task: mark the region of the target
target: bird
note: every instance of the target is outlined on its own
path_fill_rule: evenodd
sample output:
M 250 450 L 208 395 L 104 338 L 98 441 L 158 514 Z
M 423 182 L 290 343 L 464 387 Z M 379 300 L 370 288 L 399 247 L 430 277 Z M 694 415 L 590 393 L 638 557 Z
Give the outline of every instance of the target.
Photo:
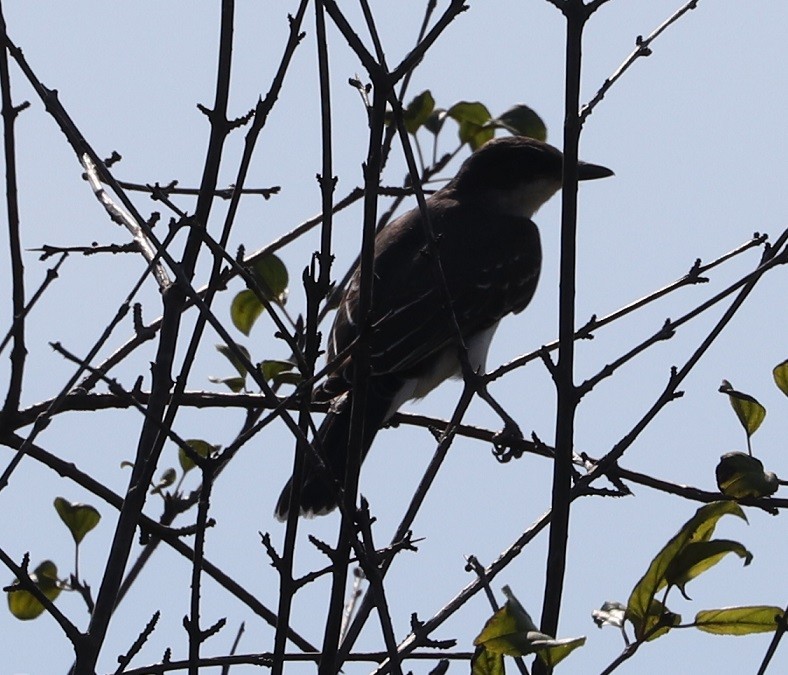
M 365 458 L 379 429 L 408 400 L 422 398 L 447 378 L 462 376 L 457 328 L 467 351 L 468 364 L 478 373 L 484 370 L 490 342 L 502 317 L 524 311 L 536 291 L 542 263 L 540 236 L 532 217 L 562 186 L 563 152 L 549 144 L 523 135 L 491 139 L 467 157 L 454 177 L 425 201 L 446 288 L 437 279 L 421 211 L 416 207 L 379 230 L 374 243 L 372 298 L 367 327 L 370 371 L 368 376 L 361 458 Z M 326 357 L 330 364 L 341 354 L 342 359 L 316 392 L 315 399 L 330 401 L 329 409 L 317 432 L 315 444 L 326 466 L 320 466 L 310 451 L 306 454 L 303 478 L 296 503 L 302 517 L 327 514 L 335 508 L 344 481 L 353 397 L 354 345 L 362 329 L 359 313 L 361 272 L 358 264 L 341 298 L 329 336 Z M 578 180 L 585 181 L 614 175 L 604 166 L 579 161 Z M 287 521 L 293 488 L 292 477 L 282 491 L 273 514 L 280 521 Z M 445 305 L 448 296 L 456 325 Z

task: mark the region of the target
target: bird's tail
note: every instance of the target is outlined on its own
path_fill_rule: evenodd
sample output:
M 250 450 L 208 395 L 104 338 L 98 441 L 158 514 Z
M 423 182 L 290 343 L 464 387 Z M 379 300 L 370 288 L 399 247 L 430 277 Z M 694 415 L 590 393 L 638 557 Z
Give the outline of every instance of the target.
M 321 451 L 328 471 L 317 465 L 310 451 L 305 458 L 304 476 L 299 499 L 300 515 L 307 517 L 326 514 L 337 507 L 338 489 L 344 482 L 350 429 L 353 397 L 352 392 L 348 392 L 340 398 L 335 400 L 318 430 Z M 365 410 L 362 460 L 366 456 L 377 432 L 389 415 L 394 396 L 401 384 L 399 379 L 389 381 L 388 377 L 374 377 L 369 383 Z M 291 478 L 284 487 L 275 507 L 275 517 L 281 521 L 287 520 L 293 484 Z

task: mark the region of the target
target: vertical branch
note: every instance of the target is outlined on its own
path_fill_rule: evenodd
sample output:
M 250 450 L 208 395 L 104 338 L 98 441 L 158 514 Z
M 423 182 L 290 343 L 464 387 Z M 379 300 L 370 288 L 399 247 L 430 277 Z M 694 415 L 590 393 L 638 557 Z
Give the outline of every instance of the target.
M 302 374 L 308 383 L 313 377 L 320 346 L 318 330 L 320 304 L 324 299 L 330 286 L 333 197 L 336 181 L 333 175 L 331 109 L 329 69 L 324 8 L 321 0 L 315 0 L 315 16 L 321 108 L 322 156 L 321 174 L 317 176 L 321 190 L 322 206 L 322 217 L 320 251 L 313 257 L 312 264 L 304 272 L 303 278 L 306 296 L 305 359 L 307 370 Z M 312 385 L 302 388 L 299 425 L 304 434 L 297 440 L 292 475 L 292 486 L 282 559 L 277 567 L 280 577 L 280 588 L 272 670 L 272 675 L 279 675 L 284 670 L 284 655 L 293 597 L 296 590 L 292 575 L 299 515 L 300 490 L 303 480 L 305 458 L 310 451 L 307 445 L 306 438 L 311 418 Z M 319 269 L 315 270 L 315 260 Z
M 27 351 L 25 346 L 24 293 L 24 267 L 21 250 L 20 227 L 17 194 L 17 182 L 15 158 L 15 145 L 14 124 L 18 114 L 27 104 L 14 108 L 11 95 L 7 48 L 4 44 L 0 55 L 0 85 L 2 97 L 2 108 L 4 153 L 6 172 L 6 202 L 8 219 L 10 267 L 12 278 L 12 294 L 13 344 L 11 355 L 11 370 L 8 389 L 2 415 L 14 415 L 18 409 L 21 393 L 25 362 Z M 0 29 L 5 35 L 6 27 L 0 4 Z
M 208 524 L 208 514 L 210 503 L 210 497 L 214 481 L 216 461 L 213 457 L 207 457 L 201 462 L 202 480 L 196 525 L 196 530 L 192 568 L 190 608 L 190 614 L 187 627 L 189 639 L 189 675 L 198 675 L 198 663 L 200 656 L 200 646 L 204 638 L 200 623 L 200 606 L 201 578 L 204 560 L 205 537 Z
M 559 356 L 554 375 L 557 392 L 557 410 L 555 440 L 555 455 L 552 496 L 552 519 L 550 529 L 545 588 L 541 628 L 547 634 L 556 636 L 565 573 L 568 532 L 575 414 L 578 398 L 573 380 L 576 276 L 577 188 L 578 177 L 577 168 L 579 135 L 581 127 L 578 115 L 580 86 L 582 32 L 588 15 L 582 0 L 571 0 L 562 6 L 567 21 L 564 144 L 559 305 Z
M 175 286 L 164 297 L 164 316 L 156 358 L 152 368 L 152 387 L 146 418 L 138 444 L 135 465 L 118 522 L 88 631 L 90 638 L 90 648 L 77 661 L 75 669 L 78 673 L 93 673 L 116 603 L 118 594 L 140 516 L 145 503 L 147 489 L 157 465 L 166 435 L 158 433 L 161 427 L 169 428 L 177 408 L 177 399 L 164 420 L 165 411 L 170 401 L 171 375 L 179 332 L 183 306 L 186 298 L 185 290 Z M 234 0 L 223 0 L 215 106 L 209 117 L 211 121 L 211 132 L 197 209 L 198 227 L 206 227 L 215 189 L 224 141 L 229 131 L 226 114 L 229 91 L 234 9 Z M 191 232 L 186 243 L 182 270 L 187 282 L 192 279 L 201 240 L 200 232 Z M 190 366 L 188 355 L 184 361 L 187 374 Z M 186 374 L 182 374 L 180 385 L 185 386 Z
M 358 479 L 363 443 L 366 395 L 369 376 L 369 352 L 368 319 L 372 296 L 374 243 L 381 164 L 381 147 L 384 123 L 386 98 L 390 84 L 380 74 L 374 82 L 373 104 L 370 113 L 370 134 L 367 158 L 364 168 L 365 182 L 365 196 L 361 264 L 359 312 L 360 335 L 354 355 L 353 392 L 347 463 L 345 472 L 343 497 L 344 505 L 339 535 L 333 562 L 333 582 L 319 670 L 320 675 L 334 675 L 337 671 L 337 654 L 346 586 L 351 537 L 353 533 Z

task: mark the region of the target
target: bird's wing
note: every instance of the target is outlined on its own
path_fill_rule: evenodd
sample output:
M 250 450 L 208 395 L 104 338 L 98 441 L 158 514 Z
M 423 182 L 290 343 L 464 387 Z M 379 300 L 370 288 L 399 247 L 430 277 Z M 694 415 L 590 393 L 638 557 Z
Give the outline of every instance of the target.
M 427 201 L 432 225 L 438 242 L 441 264 L 455 315 L 463 338 L 492 326 L 508 313 L 521 311 L 529 302 L 535 290 L 541 263 L 541 252 L 538 232 L 534 223 L 527 219 L 488 214 L 472 205 L 436 196 Z M 384 228 L 376 240 L 370 341 L 372 373 L 378 375 L 393 373 L 416 374 L 435 355 L 456 342 L 456 331 L 444 303 L 445 293 L 439 286 L 432 258 L 428 251 L 419 210 L 413 210 Z M 359 273 L 357 269 L 338 309 L 329 344 L 329 358 L 351 344 L 359 335 L 358 311 Z M 336 375 L 347 381 L 352 360 L 350 356 Z

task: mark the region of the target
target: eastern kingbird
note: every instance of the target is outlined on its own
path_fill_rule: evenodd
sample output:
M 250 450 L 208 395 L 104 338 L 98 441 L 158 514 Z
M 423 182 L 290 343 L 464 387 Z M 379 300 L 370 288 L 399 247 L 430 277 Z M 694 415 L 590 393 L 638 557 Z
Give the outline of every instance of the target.
M 455 178 L 425 201 L 453 311 L 473 369 L 483 373 L 490 342 L 500 320 L 509 313 L 518 313 L 526 307 L 535 293 L 541 266 L 540 236 L 531 216 L 561 187 L 563 155 L 556 147 L 527 137 L 507 137 L 489 141 L 464 161 Z M 375 241 L 372 302 L 369 320 L 370 370 L 365 414 L 362 458 L 367 454 L 376 433 L 406 400 L 423 397 L 445 379 L 462 375 L 456 330 L 444 305 L 445 292 L 436 282 L 421 212 L 417 207 L 382 228 Z M 331 400 L 331 407 L 319 429 L 317 443 L 331 476 L 308 453 L 298 501 L 301 515 L 310 516 L 326 514 L 337 506 L 337 490 L 344 482 L 351 413 L 354 362 L 352 350 L 316 393 L 324 400 Z M 329 339 L 326 359 L 330 362 L 357 339 L 360 333 L 359 316 L 360 271 L 357 267 L 339 305 Z M 579 181 L 614 175 L 607 167 L 579 162 Z M 279 520 L 287 520 L 293 480 L 284 486 L 274 513 Z

